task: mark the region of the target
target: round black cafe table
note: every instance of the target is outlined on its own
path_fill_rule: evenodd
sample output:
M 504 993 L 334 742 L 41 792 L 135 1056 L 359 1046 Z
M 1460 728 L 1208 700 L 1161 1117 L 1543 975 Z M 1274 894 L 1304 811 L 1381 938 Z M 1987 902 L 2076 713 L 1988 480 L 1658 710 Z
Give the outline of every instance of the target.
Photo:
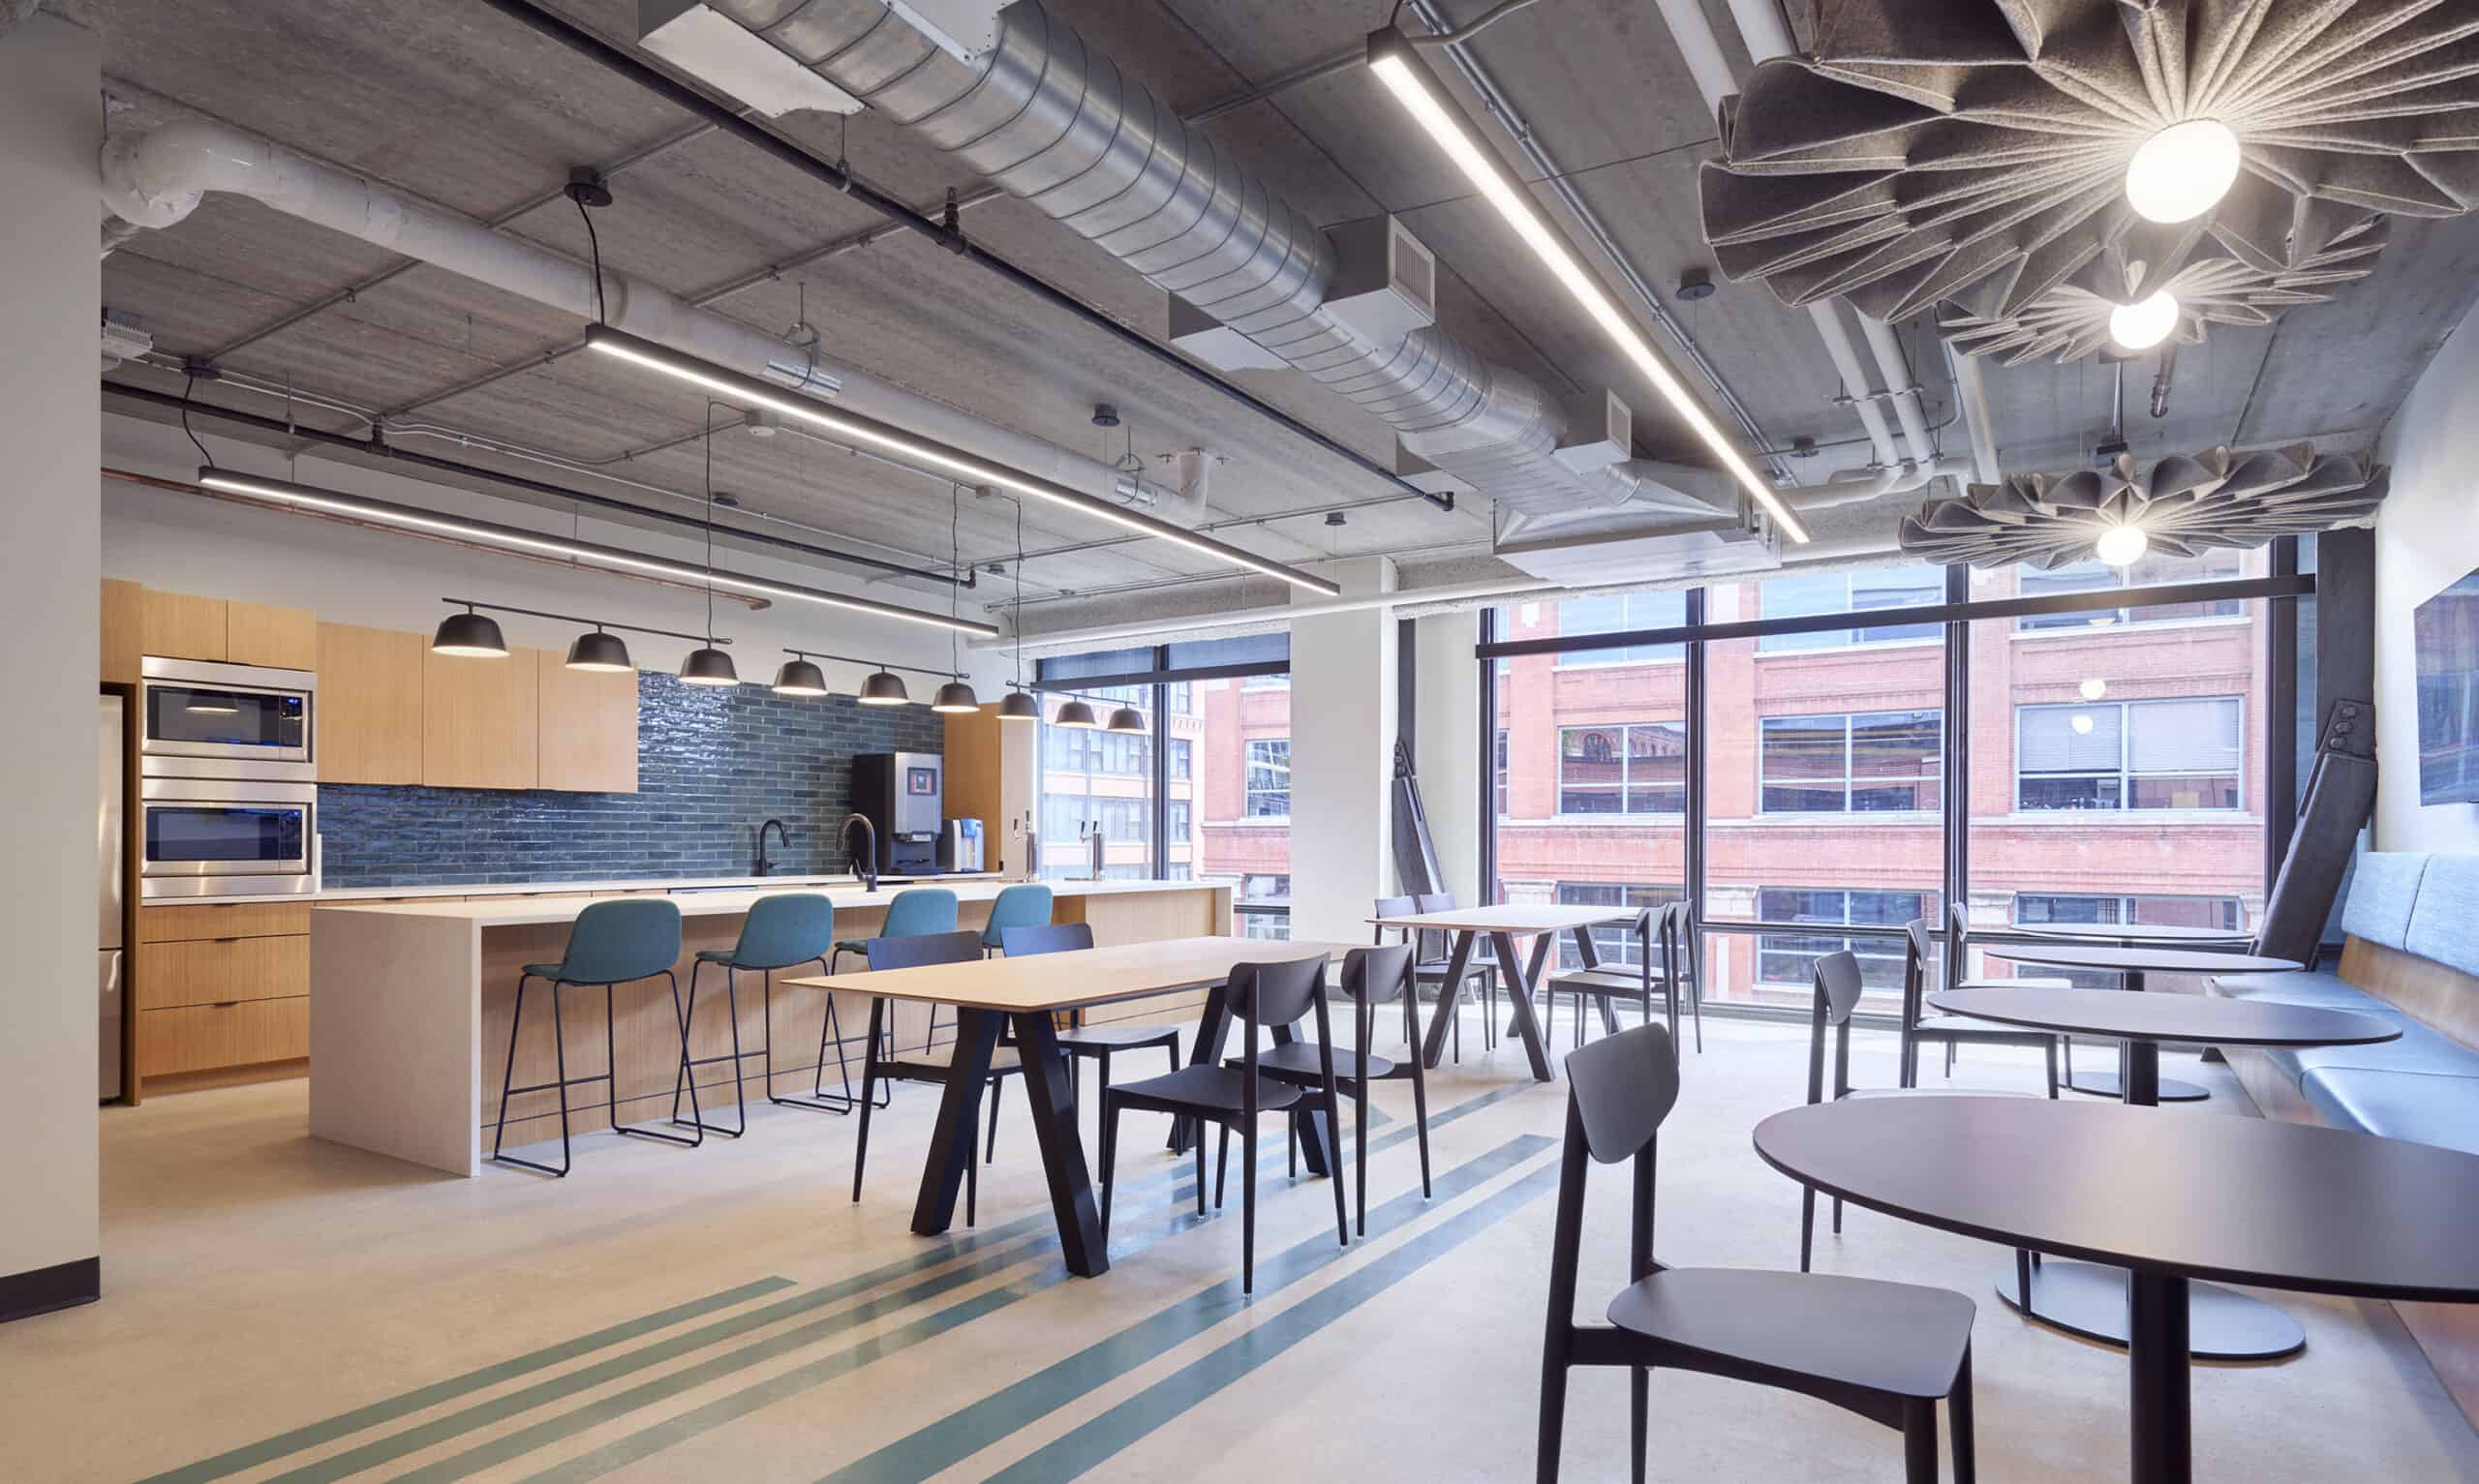
M 1821 1103 L 1771 1115 L 1754 1130 L 1755 1150 L 1774 1168 L 1826 1196 L 1940 1230 L 2128 1269 L 2130 1477 L 2134 1484 L 2188 1484 L 2192 1475 L 2188 1288 L 2194 1278 L 2391 1301 L 2479 1302 L 2479 1156 L 2342 1131 L 2231 1116 L 2168 1117 L 2145 1108 L 2035 1099 L 1944 1096 Z
M 2303 967 L 2297 961 L 2196 948 L 2195 944 L 2228 940 L 2194 936 L 2213 930 L 2158 927 L 2148 924 L 2120 924 L 2110 933 L 2143 926 L 2156 942 L 2098 943 L 2088 940 L 2024 945 L 1981 943 L 1977 945 L 1987 956 L 2041 966 L 2090 969 L 2119 974 L 2124 989 L 2142 992 L 2146 972 L 2200 974 L 2291 971 Z M 2113 1098 L 2122 1096 L 2121 1075 L 2090 1074 L 2066 1081 L 2073 1091 Z M 2209 1091 L 2192 1083 L 2170 1078 L 2158 1087 L 2158 1102 L 2197 1102 L 2209 1099 Z
M 2124 1103 L 2148 1107 L 2159 1102 L 2158 1049 L 2161 1042 L 2264 1046 L 2365 1045 L 2399 1039 L 2400 1028 L 2382 1017 L 2340 1010 L 2178 995 L 2135 995 L 2113 990 L 1984 987 L 1931 992 L 1927 1002 L 1945 1012 L 1986 1021 L 2122 1042 L 2127 1052 Z M 2019 1287 L 2019 1268 L 2008 1263 L 1997 1281 L 1997 1292 L 2010 1306 L 2058 1328 L 2104 1343 L 2127 1344 L 2127 1275 L 2120 1268 L 2042 1258 L 2034 1267 L 2029 1305 Z M 2261 1361 L 2292 1353 L 2305 1346 L 2305 1332 L 2288 1315 L 2252 1297 L 2207 1284 L 2190 1286 L 2188 1334 L 2190 1353 L 2198 1359 Z

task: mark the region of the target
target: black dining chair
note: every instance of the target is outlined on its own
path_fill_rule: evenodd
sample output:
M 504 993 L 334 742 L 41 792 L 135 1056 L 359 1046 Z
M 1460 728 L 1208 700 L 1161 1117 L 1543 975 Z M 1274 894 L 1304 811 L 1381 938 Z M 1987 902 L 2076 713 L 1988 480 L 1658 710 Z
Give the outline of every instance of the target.
M 1286 962 L 1236 964 L 1225 988 L 1225 1012 L 1245 1028 L 1244 1049 L 1240 1066 L 1188 1066 L 1160 1076 L 1106 1089 L 1102 1098 L 1102 1232 L 1107 1243 L 1114 1189 L 1119 1114 L 1128 1110 L 1161 1112 L 1238 1129 L 1243 1145 L 1243 1293 L 1252 1291 L 1259 1115 L 1270 1112 L 1290 1113 L 1311 1096 L 1310 1089 L 1265 1075 L 1264 1033 L 1271 1029 L 1289 1041 L 1289 1027 L 1313 1013 L 1319 1075 L 1317 1089 L 1329 1130 L 1338 1126 L 1338 1098 L 1325 986 L 1328 959 L 1323 954 Z M 1347 1247 L 1350 1241 L 1339 1164 L 1331 1167 L 1338 1241 Z M 1198 1215 L 1206 1213 L 1204 1138 L 1193 1138 Z
M 1908 1484 L 1938 1484 L 1937 1402 L 1945 1401 L 1957 1484 L 1975 1481 L 1972 1397 L 1972 1299 L 1943 1288 L 1836 1276 L 1748 1269 L 1666 1267 L 1654 1257 L 1655 1159 L 1658 1134 L 1680 1091 L 1677 1058 L 1666 1026 L 1649 1024 L 1602 1039 L 1565 1058 L 1570 1092 L 1550 1266 L 1536 1468 L 1540 1484 L 1558 1480 L 1569 1373 L 1576 1366 L 1626 1367 L 1631 1373 L 1631 1478 L 1640 1484 L 1647 1478 L 1651 1369 L 1684 1370 L 1770 1386 L 1823 1401 L 1903 1433 Z M 1589 1165 L 1632 1164 L 1629 1282 L 1607 1305 L 1607 1324 L 1578 1324 L 1575 1313 Z
M 1573 1043 L 1580 1048 L 1585 1039 L 1585 1007 L 1588 999 L 1601 1008 L 1606 1022 L 1614 1025 L 1613 1002 L 1624 998 L 1637 1004 L 1644 1024 L 1653 1021 L 1653 995 L 1658 985 L 1664 999 L 1668 1025 L 1675 1050 L 1678 1026 L 1679 950 L 1671 923 L 1674 911 L 1685 903 L 1669 903 L 1644 907 L 1627 930 L 1633 938 L 1635 965 L 1607 965 L 1563 972 L 1550 976 L 1544 998 L 1551 1018 L 1545 1020 L 1545 1039 L 1550 1034 L 1558 993 L 1570 995 L 1576 1019 Z
M 1919 1049 L 1923 1043 L 1943 1043 L 1947 1052 L 1947 1075 L 1951 1075 L 1954 1048 L 1963 1045 L 2034 1047 L 2044 1051 L 2048 1097 L 2059 1096 L 2059 1038 L 2049 1033 L 2005 1027 L 1964 1016 L 1931 1015 L 1926 1003 L 1932 949 L 1927 921 L 1923 917 L 1905 924 L 1906 945 L 1901 1017 L 1900 1086 L 1910 1090 L 1918 1087 Z M 2044 987 L 2056 983 L 2019 980 L 1971 981 L 1963 978 L 1963 939 L 1958 908 L 1953 949 L 1946 958 L 1942 984 L 1945 989 Z
M 1415 1000 L 1407 1000 L 1404 1013 L 1407 1025 L 1415 1019 L 1418 986 L 1434 985 L 1438 1013 L 1449 1015 L 1453 1057 L 1459 1065 L 1460 997 L 1446 982 L 1453 959 L 1445 945 L 1452 935 L 1435 930 L 1379 928 L 1373 934 L 1373 944 L 1384 947 L 1392 939 L 1414 949 Z M 1495 1046 L 1494 1016 L 1496 972 L 1485 936 L 1477 939 L 1456 984 L 1478 982 L 1484 1010 L 1484 1048 Z M 1376 898 L 1372 915 L 1378 918 L 1400 917 L 1453 909 L 1457 903 L 1450 893 Z
M 1056 1032 L 1057 1045 L 1070 1058 L 1071 1095 L 1081 1099 L 1081 1064 L 1084 1059 L 1094 1060 L 1100 1084 L 1106 1090 L 1110 1084 L 1111 1057 L 1116 1052 L 1160 1047 L 1167 1053 L 1172 1071 L 1179 1068 L 1179 1027 L 1170 1025 L 1116 1023 L 1090 1027 L 1083 1023 L 1083 1009 L 1074 1012 L 1076 1024 Z M 1094 945 L 1090 926 L 1083 923 L 1008 927 L 1002 933 L 1002 951 L 1008 959 L 1052 953 L 1090 950 Z
M 1891 1097 L 1946 1096 L 2031 1097 L 2028 1093 L 2004 1089 L 1898 1086 L 1886 1088 L 1853 1088 L 1850 1081 L 1851 1019 L 1865 988 L 1855 954 L 1845 951 L 1816 958 L 1812 966 L 1815 993 L 1812 1015 L 1807 1087 L 1808 1104 Z M 1813 1187 L 1803 1187 L 1800 1248 L 1800 1272 L 1811 1271 L 1816 1193 Z M 2020 1291 L 2029 1294 L 2035 1255 L 2019 1248 L 2015 1256 Z M 1843 1200 L 1832 1197 L 1831 1231 L 1838 1236 L 1842 1228 Z M 2053 1080 L 2048 1096 L 2057 1096 Z M 1828 1030 L 1832 1044 L 1828 1058 Z
M 1356 1233 L 1365 1236 L 1367 1125 L 1370 1084 L 1390 1080 L 1411 1081 L 1424 1200 L 1432 1196 L 1425 1084 L 1416 1031 L 1407 1031 L 1407 1046 L 1401 1058 L 1379 1055 L 1369 1049 L 1376 1032 L 1377 1007 L 1412 995 L 1412 948 L 1398 944 L 1350 950 L 1342 967 L 1339 984 L 1356 1009 L 1355 1045 L 1334 1056 L 1333 1077 L 1339 1088 L 1349 1086 L 1355 1102 L 1355 1152 Z M 1264 1075 L 1312 1091 L 1324 1086 L 1325 1047 L 1296 1040 L 1272 1047 L 1259 1060 Z M 1229 1143 L 1229 1127 L 1225 1125 L 1218 1139 L 1214 1203 L 1221 1206 Z M 1293 1145 L 1296 1152 L 1300 1110 L 1295 1108 Z M 1242 1058 L 1228 1058 L 1225 1066 L 1240 1067 Z
M 883 1081 L 945 1084 L 952 1058 L 952 1046 L 897 1048 L 888 999 L 872 996 L 867 1037 L 852 1196 L 855 1203 L 860 1201 L 876 1083 Z M 893 937 L 883 935 L 867 940 L 864 948 L 872 972 L 929 965 L 979 961 L 984 955 L 978 931 L 966 930 Z M 992 1100 L 994 1140 L 997 1087 L 1003 1078 L 1022 1073 L 1018 1048 L 1004 1045 L 994 1050 L 986 1092 Z M 984 1157 L 966 1159 L 966 1226 L 974 1226 L 977 1204 L 977 1167 Z

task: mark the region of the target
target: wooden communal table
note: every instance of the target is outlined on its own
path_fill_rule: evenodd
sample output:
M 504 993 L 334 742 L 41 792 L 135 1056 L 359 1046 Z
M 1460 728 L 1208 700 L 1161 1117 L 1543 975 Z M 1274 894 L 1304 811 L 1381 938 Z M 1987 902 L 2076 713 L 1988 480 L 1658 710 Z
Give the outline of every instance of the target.
M 1550 948 L 1561 931 L 1571 934 L 1586 970 L 1601 962 L 1589 932 L 1592 926 L 1636 921 L 1640 907 L 1536 904 L 1506 904 L 1369 919 L 1378 927 L 1453 933 L 1452 951 L 1438 1006 L 1429 1024 L 1423 1052 L 1425 1067 L 1438 1067 L 1462 995 L 1463 979 L 1478 940 L 1484 935 L 1491 940 L 1501 973 L 1516 982 L 1509 984 L 1515 1029 L 1521 1039 L 1537 1080 L 1551 1081 L 1552 1073 L 1533 1004 Z M 1535 939 L 1528 961 L 1517 954 L 1514 940 L 1520 935 Z
M 1220 1055 L 1224 1022 L 1221 988 L 1239 963 L 1292 961 L 1321 953 L 1339 959 L 1353 945 L 1204 937 L 1133 944 L 1086 951 L 787 980 L 779 983 L 893 1000 L 953 1006 L 957 1011 L 956 1038 L 910 1229 L 934 1236 L 948 1230 L 967 1164 L 974 1158 L 979 1106 L 1003 1022 L 1012 1025 L 1066 1265 L 1077 1276 L 1095 1277 L 1109 1269 L 1086 1161 L 1081 1142 L 1066 1061 L 1056 1043 L 1053 1017 L 1060 1013 L 1201 988 L 1211 988 L 1191 1064 L 1209 1064 Z M 1326 1149 L 1315 1149 L 1311 1160 L 1331 1166 Z
M 1763 1119 L 1753 1135 L 1759 1156 L 1793 1180 L 1872 1210 L 1980 1240 L 2127 1268 L 2131 1484 L 2186 1484 L 2192 1478 L 2188 1288 L 2192 1278 L 2390 1301 L 2479 1302 L 2479 1247 L 2468 1236 L 2479 1218 L 2479 1156 L 2332 1129 L 2226 1116 L 2167 1116 L 2150 1109 L 2035 1099 L 1942 1096 L 1849 1101 L 1799 1107 Z M 2270 1425 L 2316 1425 L 2325 1415 L 2311 1411 Z M 2247 1384 L 2242 1374 L 2217 1381 L 2218 1395 Z M 2246 1425 L 2266 1426 L 2260 1408 Z
M 2123 1102 L 2149 1107 L 2162 1102 L 2158 1056 L 2161 1042 L 2263 1047 L 2370 1045 L 2399 1039 L 2401 1027 L 2385 1018 L 2358 1012 L 2185 995 L 2134 995 L 2113 990 L 1977 987 L 1931 992 L 1927 1002 L 1943 1011 L 1986 1021 L 2122 1042 L 2127 1053 Z M 2127 1343 L 2127 1273 L 2118 1268 L 2049 1259 L 2034 1266 L 2031 1295 L 2020 1292 L 2018 1268 L 2007 1263 L 1996 1285 L 2007 1305 L 2072 1334 L 2121 1347 Z M 2305 1347 L 2305 1331 L 2290 1316 L 2252 1297 L 2207 1284 L 2190 1285 L 2188 1335 L 2191 1356 L 2209 1360 L 2267 1360 L 2290 1354 Z

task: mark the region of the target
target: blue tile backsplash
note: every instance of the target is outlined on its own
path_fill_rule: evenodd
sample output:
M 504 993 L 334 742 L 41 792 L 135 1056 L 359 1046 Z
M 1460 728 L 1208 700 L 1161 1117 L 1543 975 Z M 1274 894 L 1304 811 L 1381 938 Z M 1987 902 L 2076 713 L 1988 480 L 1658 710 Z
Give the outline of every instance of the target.
M 851 756 L 871 751 L 943 752 L 943 718 L 922 707 L 864 708 L 850 697 L 780 698 L 759 684 L 719 689 L 687 686 L 669 674 L 646 672 L 639 676 L 639 791 L 634 795 L 321 784 L 320 790 L 323 885 L 330 889 L 474 885 L 537 881 L 736 876 L 749 874 L 758 823 L 779 816 L 790 828 L 790 844 L 770 843 L 769 853 L 786 875 L 840 870 L 845 865 L 838 830 L 848 809 Z

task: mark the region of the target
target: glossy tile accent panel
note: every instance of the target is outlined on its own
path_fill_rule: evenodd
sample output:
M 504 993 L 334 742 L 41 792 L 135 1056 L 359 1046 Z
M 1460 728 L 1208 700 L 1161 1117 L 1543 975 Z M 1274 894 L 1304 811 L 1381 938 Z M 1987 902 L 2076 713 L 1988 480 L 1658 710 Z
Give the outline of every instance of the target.
M 923 707 L 864 708 L 848 697 L 786 698 L 752 683 L 722 691 L 685 685 L 668 674 L 640 674 L 639 791 L 633 794 L 321 785 L 323 883 L 329 889 L 740 875 L 749 869 L 757 823 L 778 816 L 790 827 L 791 844 L 770 843 L 769 854 L 786 873 L 821 872 L 843 864 L 837 830 L 848 808 L 851 755 L 880 750 L 943 751 L 943 719 Z

